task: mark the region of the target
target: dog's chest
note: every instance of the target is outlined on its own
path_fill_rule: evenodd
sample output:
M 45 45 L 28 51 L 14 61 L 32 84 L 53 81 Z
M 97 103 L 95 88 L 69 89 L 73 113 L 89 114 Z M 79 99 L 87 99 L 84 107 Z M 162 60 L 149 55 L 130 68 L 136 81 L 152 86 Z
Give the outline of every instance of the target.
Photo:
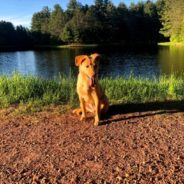
M 81 85 L 78 89 L 77 91 L 78 91 L 79 96 L 83 98 L 85 101 L 86 102 L 93 104 L 94 102 L 93 95 L 94 97 L 95 90 L 89 88 L 84 85 L 85 86 Z

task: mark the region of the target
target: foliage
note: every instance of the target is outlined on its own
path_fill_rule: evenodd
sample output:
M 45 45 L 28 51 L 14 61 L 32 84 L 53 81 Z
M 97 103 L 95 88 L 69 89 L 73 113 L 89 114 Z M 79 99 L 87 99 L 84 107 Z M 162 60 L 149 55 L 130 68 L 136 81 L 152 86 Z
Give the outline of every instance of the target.
M 31 35 L 30 31 L 22 26 L 20 26 L 14 27 L 12 23 L 3 21 L 0 21 L 0 46 L 10 46 L 8 45 L 22 46 L 31 45 L 32 42 Z
M 70 43 L 124 43 L 155 43 L 169 39 L 173 42 L 184 42 L 184 0 L 158 0 L 154 3 L 152 0 L 140 1 L 137 3 L 131 3 L 128 8 L 122 1 L 118 6 L 114 5 L 111 0 L 94 0 L 94 4 L 89 6 L 87 5 L 83 5 L 76 0 L 69 0 L 68 5 L 66 10 L 63 10 L 59 4 L 56 4 L 53 9 L 49 9 L 47 6 L 43 7 L 41 11 L 34 13 L 32 17 L 31 28 L 30 30 L 21 26 L 14 27 L 11 22 L 0 21 L 0 47 L 12 45 L 17 46 L 27 46 L 48 44 L 47 45 L 53 44 Z
M 160 33 L 164 35 L 165 37 L 169 37 L 171 42 L 183 42 L 184 40 L 184 1 L 182 0 L 174 0 L 176 1 L 170 0 L 159 0 L 158 3 L 162 5 L 162 8 L 160 8 L 160 19 L 162 23 L 162 27 L 160 31 Z
M 60 5 L 58 4 L 57 3 L 54 7 L 54 9 L 51 13 L 51 16 L 49 22 L 49 32 L 52 36 L 58 38 L 56 39 L 60 39 L 61 33 L 62 31 L 63 33 L 63 29 L 65 24 L 65 16 L 63 11 Z
M 83 5 L 75 0 L 70 0 L 67 8 L 64 12 L 59 5 L 55 5 L 54 10 L 51 12 L 49 28 L 49 34 L 52 36 L 56 36 L 61 39 L 61 41 L 68 43 L 125 43 L 130 42 L 155 43 L 160 41 L 159 31 L 161 24 L 160 26 L 159 18 L 157 12 L 156 4 L 149 0 L 145 2 L 139 2 L 136 4 L 131 4 L 129 8 L 124 4 L 120 3 L 117 7 L 109 0 L 95 0 L 93 5 L 89 6 L 87 5 Z M 32 25 L 37 25 L 34 23 L 41 22 L 39 17 L 35 19 L 35 15 L 43 15 L 43 9 L 42 11 L 34 14 L 32 21 Z M 32 26 L 32 31 L 39 30 L 44 33 L 40 28 L 40 24 L 37 24 L 38 29 L 33 29 L 34 26 Z
M 43 8 L 40 12 L 36 13 L 34 13 L 32 19 L 31 30 L 35 32 L 48 33 L 49 31 L 49 25 L 50 15 L 50 11 L 48 7 L 46 6 L 47 7 L 43 7 Z
M 128 7 L 122 2 L 117 6 L 114 5 L 111 0 L 95 0 L 93 5 L 83 5 L 76 0 L 69 0 L 69 2 L 66 10 L 63 10 L 59 4 L 56 4 L 53 9 L 49 9 L 46 5 L 41 11 L 33 13 L 31 25 L 31 31 L 22 27 L 18 27 L 19 30 L 16 30 L 10 22 L 9 28 L 4 22 L 0 22 L 0 45 L 5 44 L 10 45 L 16 42 L 15 36 L 15 32 L 18 31 L 19 39 L 22 43 L 24 42 L 35 45 L 44 44 L 60 44 L 64 42 L 67 43 L 134 43 L 157 43 L 158 41 L 162 41 L 159 32 L 161 26 L 157 12 L 162 8 L 158 6 L 158 4 L 148 0 L 144 2 L 133 3 Z M 10 34 L 3 30 L 9 30 L 11 26 Z M 10 42 L 10 37 L 8 35 L 12 35 Z M 9 39 L 5 39 L 7 36 Z M 3 36 L 5 33 L 6 37 Z M 27 31 L 27 34 L 24 32 Z
M 0 45 L 15 44 L 16 40 L 15 39 L 16 31 L 12 23 L 3 21 L 0 21 Z

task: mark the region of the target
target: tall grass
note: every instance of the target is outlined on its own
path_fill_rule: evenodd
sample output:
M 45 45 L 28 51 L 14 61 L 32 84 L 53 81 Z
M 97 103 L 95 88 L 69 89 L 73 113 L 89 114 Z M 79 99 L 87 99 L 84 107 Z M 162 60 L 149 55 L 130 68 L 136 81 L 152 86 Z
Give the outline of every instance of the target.
M 68 77 L 61 77 L 61 76 L 56 80 L 50 80 L 44 79 L 37 77 L 31 76 L 25 76 L 15 73 L 12 77 L 4 76 L 0 76 L 0 106 L 2 107 L 6 107 L 12 104 L 27 103 L 36 103 L 41 105 L 58 104 L 67 104 L 72 105 L 77 102 L 77 100 L 75 92 L 75 79 L 70 76 Z
M 115 104 L 122 103 L 139 103 L 154 102 L 158 102 L 170 100 L 184 100 L 184 89 L 183 87 L 184 83 L 184 79 L 175 77 L 174 75 L 169 76 L 171 77 L 162 76 L 158 79 L 145 79 L 137 78 L 133 76 L 131 76 L 127 79 L 120 77 L 119 77 L 115 79 L 103 79 L 102 78 L 101 83 L 105 91 L 111 102 L 111 103 Z
M 70 75 L 71 76 L 61 76 L 56 79 L 48 80 L 37 77 L 31 76 L 25 76 L 15 73 L 12 77 L 4 76 L 0 76 L 0 107 L 7 107 L 13 104 L 21 104 L 32 103 L 38 104 L 42 106 L 52 104 L 60 104 L 74 106 L 78 105 L 78 98 L 76 92 L 76 79 Z M 163 76 L 158 79 L 144 79 L 138 78 L 131 76 L 127 79 L 122 77 L 118 77 L 114 79 L 110 78 L 104 78 L 100 80 L 100 82 L 111 104 L 130 103 L 141 103 L 158 101 L 175 100 L 184 100 L 184 78 L 178 78 L 173 75 L 169 77 Z

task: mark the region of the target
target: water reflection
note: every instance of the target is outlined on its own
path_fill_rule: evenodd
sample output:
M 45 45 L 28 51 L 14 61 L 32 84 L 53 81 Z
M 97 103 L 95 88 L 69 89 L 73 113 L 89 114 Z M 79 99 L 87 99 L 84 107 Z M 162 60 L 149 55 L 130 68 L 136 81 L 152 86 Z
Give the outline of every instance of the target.
M 170 75 L 171 73 L 175 73 L 179 75 L 183 74 L 184 70 L 184 48 L 178 47 L 160 47 L 156 49 L 139 50 L 130 50 L 123 48 L 108 48 L 101 47 L 97 48 L 78 48 L 50 50 L 22 51 L 12 52 L 0 52 L 0 74 L 4 74 L 11 75 L 14 71 L 18 71 L 22 74 L 30 74 L 47 78 L 52 78 L 61 74 L 68 74 L 72 71 L 76 74 L 78 70 L 74 64 L 74 59 L 76 55 L 85 54 L 90 54 L 96 52 L 101 53 L 104 57 L 100 64 L 100 72 L 101 76 L 115 76 L 119 75 L 128 76 L 133 73 L 136 76 L 150 78 L 154 76 L 158 76 L 164 74 Z
M 158 55 L 159 55 L 159 61 L 161 72 L 167 75 L 174 74 L 179 75 L 183 75 L 184 71 L 184 47 L 176 47 L 170 46 L 172 47 L 160 47 Z
M 17 60 L 17 56 L 16 52 L 9 52 L 5 53 L 7 52 L 3 53 L 3 52 L 1 53 L 0 51 L 0 74 L 8 74 L 12 72 L 12 70 L 14 70 L 18 68 L 17 65 L 17 63 L 14 63 L 12 62 Z
M 34 55 L 34 52 L 33 51 L 29 51 L 27 52 L 16 52 L 16 59 L 17 60 L 11 61 L 15 63 L 15 68 L 15 71 L 19 72 L 23 74 L 31 74 L 36 75 L 36 70 L 37 70 L 35 62 L 36 62 Z M 12 72 L 13 70 L 13 65 L 12 67 Z

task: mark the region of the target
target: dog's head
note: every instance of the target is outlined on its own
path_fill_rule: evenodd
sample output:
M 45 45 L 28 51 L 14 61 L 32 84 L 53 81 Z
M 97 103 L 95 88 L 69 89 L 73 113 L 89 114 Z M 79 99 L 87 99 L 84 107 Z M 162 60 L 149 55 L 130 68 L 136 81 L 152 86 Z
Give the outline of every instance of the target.
M 100 55 L 96 53 L 93 54 L 89 56 L 85 55 L 80 55 L 75 57 L 75 65 L 79 67 L 79 71 L 85 75 L 89 82 L 89 86 L 92 87 L 94 87 L 98 78 L 98 74 L 99 66 Z

